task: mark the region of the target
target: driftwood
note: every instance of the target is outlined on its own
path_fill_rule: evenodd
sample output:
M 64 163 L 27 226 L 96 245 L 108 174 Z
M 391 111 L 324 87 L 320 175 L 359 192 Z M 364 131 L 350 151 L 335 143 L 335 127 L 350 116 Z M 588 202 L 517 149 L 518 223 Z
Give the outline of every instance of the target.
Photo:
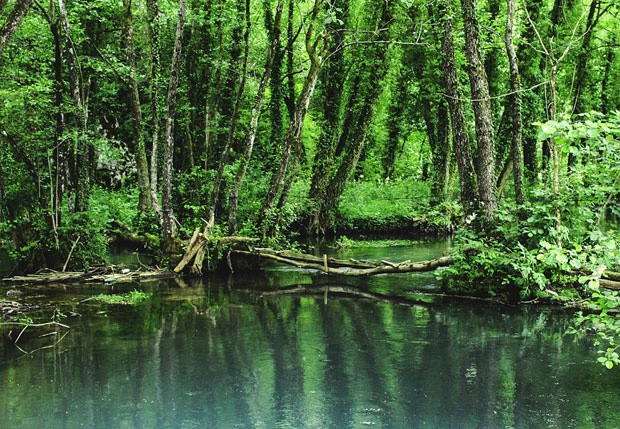
M 258 238 L 253 238 L 237 236 L 232 236 L 216 237 L 210 236 L 208 226 L 201 232 L 196 228 L 189 242 L 184 255 L 173 271 L 176 273 L 182 272 L 189 263 L 194 261 L 190 267 L 190 273 L 194 275 L 198 275 L 202 274 L 202 266 L 210 245 L 216 248 L 225 245 L 231 246 L 242 245 L 247 245 L 258 241 Z
M 96 268 L 85 272 L 66 272 L 48 271 L 41 273 L 22 276 L 16 276 L 2 279 L 2 283 L 17 284 L 44 284 L 67 283 L 77 282 L 94 283 L 113 283 L 140 282 L 173 277 L 175 274 L 169 271 L 162 270 L 142 272 L 136 271 L 123 270 L 119 272 L 110 272 L 100 268 Z
M 250 251 L 235 250 L 234 253 L 248 255 L 256 255 L 265 259 L 269 259 L 288 264 L 301 268 L 319 270 L 331 274 L 350 276 L 356 276 L 391 273 L 399 273 L 432 271 L 439 267 L 450 265 L 453 261 L 452 257 L 445 256 L 432 260 L 416 262 L 405 261 L 400 263 L 393 263 L 384 261 L 378 262 L 372 262 L 352 260 L 338 260 L 331 258 L 319 258 L 313 255 L 299 254 L 292 254 L 289 252 L 276 252 L 271 249 L 263 249 L 257 248 Z

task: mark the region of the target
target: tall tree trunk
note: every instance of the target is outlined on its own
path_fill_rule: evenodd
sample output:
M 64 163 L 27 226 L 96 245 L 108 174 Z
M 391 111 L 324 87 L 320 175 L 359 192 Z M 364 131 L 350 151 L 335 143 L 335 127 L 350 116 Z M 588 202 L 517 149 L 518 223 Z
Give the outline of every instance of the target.
M 149 21 L 148 29 L 150 52 L 151 50 L 151 76 L 150 85 L 152 136 L 151 141 L 152 145 L 151 149 L 150 166 L 150 190 L 152 207 L 156 214 L 160 229 L 163 229 L 163 215 L 158 202 L 158 169 L 159 135 L 160 131 L 158 102 L 159 96 L 159 57 L 160 53 L 159 34 L 159 11 L 158 0 L 147 0 L 147 5 Z
M 151 209 L 152 205 L 149 179 L 149 175 L 145 144 L 142 129 L 142 112 L 137 81 L 136 80 L 136 65 L 133 30 L 132 0 L 123 0 L 125 20 L 126 53 L 129 70 L 128 83 L 130 91 L 130 105 L 133 116 L 133 136 L 135 147 L 135 156 L 138 180 L 139 192 L 139 196 L 138 209 L 144 213 Z
M 562 214 L 560 204 L 559 177 L 559 153 L 556 138 L 552 137 L 549 140 L 549 147 L 552 166 L 552 186 L 553 194 L 556 206 L 555 211 L 555 223 L 557 234 L 557 241 L 559 247 L 562 243 L 561 235 L 562 219 Z M 557 70 L 558 64 L 555 58 L 551 57 L 550 60 L 551 64 L 549 74 L 550 104 L 549 109 L 551 121 L 557 121 L 557 91 L 556 87 L 557 75 Z
M 489 88 L 489 92 L 492 97 L 498 96 L 500 92 L 500 85 L 502 80 L 500 76 L 500 62 L 501 50 L 499 44 L 494 43 L 495 33 L 493 23 L 500 19 L 500 0 L 488 0 L 488 19 L 491 24 L 488 33 L 488 38 L 490 42 L 490 46 L 484 54 L 484 67 Z M 500 98 L 495 98 L 490 100 L 491 106 L 491 111 L 493 122 L 497 123 L 500 115 L 502 111 Z
M 277 35 L 276 42 L 277 42 L 273 62 L 270 80 L 270 87 L 269 110 L 270 129 L 269 138 L 265 140 L 265 144 L 264 153 L 268 162 L 266 163 L 268 172 L 272 172 L 276 165 L 277 153 L 279 149 L 277 145 L 282 142 L 282 136 L 284 125 L 282 108 L 283 94 L 282 67 L 285 53 L 282 48 L 280 32 L 276 35 L 272 33 L 273 23 L 273 17 L 271 13 L 271 0 L 264 1 L 265 9 L 265 25 L 270 40 L 274 39 Z
M 229 212 L 228 219 L 229 233 L 232 234 L 237 231 L 237 223 L 238 195 L 246 173 L 252 154 L 258 127 L 258 123 L 266 89 L 268 84 L 274 57 L 277 46 L 277 41 L 279 38 L 273 37 L 266 58 L 264 69 L 251 113 L 250 121 L 247 140 L 244 151 L 243 157 L 238 168 L 236 176 L 229 195 Z M 278 0 L 275 15 L 273 29 L 274 35 L 279 34 L 280 30 L 283 0 Z
M 208 215 L 208 226 L 213 227 L 215 220 L 215 214 L 224 170 L 232 144 L 234 139 L 239 116 L 241 104 L 247 77 L 247 73 L 249 50 L 249 40 L 251 27 L 250 6 L 250 0 L 245 0 L 245 20 L 246 26 L 244 36 L 244 53 L 242 61 L 242 71 L 238 85 L 237 93 L 227 139 L 221 156 L 215 181 L 214 183 Z
M 513 41 L 515 6 L 515 0 L 507 0 L 507 17 L 505 33 L 505 43 L 509 62 L 510 76 L 510 83 L 511 93 L 509 97 L 509 103 L 508 107 L 512 115 L 512 128 L 511 151 L 513 166 L 513 173 L 515 192 L 515 199 L 518 206 L 524 204 L 523 187 L 523 180 L 522 165 L 523 161 L 522 152 L 522 131 L 521 108 L 521 89 L 517 59 Z
M 598 11 L 600 7 L 600 0 L 591 0 L 590 7 L 586 23 L 586 27 L 577 59 L 575 75 L 575 83 L 572 113 L 583 113 L 584 107 L 583 90 L 587 82 L 587 65 L 589 57 L 590 43 L 594 30 L 599 18 Z
M 524 42 L 518 46 L 518 59 L 521 81 L 524 87 L 533 87 L 540 84 L 544 79 L 541 53 L 533 47 L 538 43 L 535 26 L 541 18 L 543 2 L 529 0 L 527 6 L 527 10 L 532 22 L 526 21 L 521 36 Z M 527 91 L 522 94 L 522 122 L 527 125 L 523 128 L 523 152 L 525 175 L 531 184 L 535 181 L 539 170 L 537 158 L 537 145 L 538 141 L 536 128 L 529 125 L 545 116 L 545 109 L 540 85 L 531 91 Z
M 297 149 L 303 128 L 304 119 L 317 81 L 321 66 L 321 62 L 318 51 L 318 46 L 322 41 L 324 37 L 320 34 L 314 39 L 314 34 L 317 17 L 321 7 L 323 0 L 315 0 L 312 12 L 307 25 L 305 45 L 310 59 L 310 66 L 304 82 L 302 90 L 296 102 L 295 114 L 290 122 L 285 139 L 278 169 L 272 179 L 270 187 L 262 206 L 259 221 L 265 233 L 267 226 L 265 222 L 273 207 L 285 181 L 286 175 L 288 170 L 293 170 L 294 165 L 289 166 L 289 162 L 292 156 Z
M 55 188 L 54 197 L 53 214 L 55 225 L 57 226 L 61 225 L 63 197 L 66 186 L 66 173 L 67 139 L 63 137 L 64 129 L 64 115 L 62 109 L 64 86 L 62 71 L 62 43 L 59 22 L 50 20 L 50 25 L 54 40 L 54 86 L 55 98 L 54 102 L 55 114 L 54 153 L 55 164 L 54 181 Z M 53 0 L 50 3 L 50 8 L 53 8 Z
M 163 163 L 162 178 L 162 209 L 163 219 L 162 242 L 162 248 L 165 254 L 171 253 L 174 249 L 174 240 L 176 237 L 176 227 L 172 204 L 172 185 L 174 142 L 174 126 L 176 107 L 176 99 L 179 81 L 179 77 L 183 37 L 187 8 L 187 0 L 180 0 L 171 67 L 170 81 L 167 98 L 167 109 Z
M 52 69 L 54 76 L 54 107 L 55 125 L 53 147 L 53 167 L 50 165 L 50 199 L 51 223 L 54 230 L 61 224 L 62 204 L 66 181 L 66 163 L 67 139 L 63 138 L 64 126 L 64 115 L 62 110 L 62 106 L 64 85 L 62 71 L 62 47 L 61 30 L 59 21 L 55 16 L 55 5 L 54 0 L 50 0 L 49 11 L 44 8 L 40 3 L 36 3 L 49 25 L 54 41 L 54 61 Z
M 605 68 L 601 85 L 601 98 L 600 111 L 606 115 L 609 111 L 609 86 L 611 70 L 615 57 L 614 53 L 615 47 L 610 47 L 607 51 L 605 64 Z M 611 45 L 614 46 L 616 42 L 616 34 L 612 34 Z
M 31 6 L 34 0 L 17 0 L 10 14 L 6 21 L 0 29 L 0 56 L 13 35 L 22 22 L 24 18 Z
M 341 0 L 336 3 L 336 15 L 338 19 L 328 24 L 327 29 L 332 35 L 329 39 L 327 48 L 330 56 L 322 70 L 320 78 L 321 84 L 319 89 L 322 97 L 322 113 L 321 132 L 319 137 L 313 162 L 311 184 L 308 196 L 312 206 L 319 206 L 324 199 L 325 190 L 329 181 L 334 162 L 334 155 L 338 132 L 344 85 L 346 77 L 346 66 L 344 52 L 340 49 L 344 41 L 344 21 L 347 20 L 349 0 Z M 324 234 L 318 210 L 314 210 L 309 220 L 308 231 L 310 235 Z
M 393 18 L 391 9 L 394 5 L 389 2 L 381 2 L 381 7 L 373 9 L 371 24 L 375 27 L 368 48 L 364 49 L 359 57 L 365 60 L 360 64 L 347 100 L 345 106 L 347 110 L 335 150 L 334 156 L 340 160 L 338 164 L 330 164 L 329 178 L 324 189 L 318 193 L 318 199 L 311 212 L 311 225 L 315 231 L 322 233 L 328 228 L 332 226 L 335 213 L 340 197 L 357 166 L 359 160 L 365 147 L 367 132 L 374 116 L 376 103 L 381 93 L 382 88 L 380 84 L 383 80 L 387 71 L 386 53 L 388 47 L 383 43 L 376 43 L 381 32 L 388 31 Z
M 285 101 L 289 115 L 289 121 L 293 118 L 295 107 L 295 101 L 296 97 L 295 92 L 295 83 L 293 66 L 294 62 L 294 46 L 295 38 L 293 30 L 294 10 L 295 0 L 289 0 L 288 7 L 287 36 L 287 45 L 286 49 L 287 61 L 287 95 Z
M 489 90 L 486 75 L 479 51 L 479 33 L 477 21 L 475 15 L 474 0 L 462 0 L 463 20 L 465 35 L 465 49 L 468 62 L 468 68 L 475 120 L 475 126 L 478 146 L 476 162 L 479 192 L 481 207 L 487 218 L 491 217 L 496 209 L 496 186 L 495 179 L 493 129 L 491 118 L 491 108 Z
M 466 214 L 472 214 L 478 207 L 477 185 L 473 162 L 463 109 L 456 67 L 453 33 L 451 0 L 446 0 L 438 6 L 440 20 L 443 24 L 443 30 L 441 42 L 443 56 L 442 71 L 445 84 L 446 94 L 451 119 L 453 136 L 453 144 L 459 172 L 459 180 L 461 191 L 461 201 Z
M 75 164 L 76 176 L 75 212 L 81 212 L 86 211 L 88 207 L 89 192 L 90 188 L 89 162 L 89 145 L 86 134 L 88 117 L 84 101 L 83 90 L 81 86 L 77 63 L 77 54 L 72 40 L 70 24 L 69 24 L 67 11 L 63 0 L 58 0 L 61 23 L 66 36 L 66 51 L 67 63 L 69 71 L 70 89 L 73 103 L 75 107 L 76 127 L 78 131 L 78 135 L 76 147 L 76 160 Z

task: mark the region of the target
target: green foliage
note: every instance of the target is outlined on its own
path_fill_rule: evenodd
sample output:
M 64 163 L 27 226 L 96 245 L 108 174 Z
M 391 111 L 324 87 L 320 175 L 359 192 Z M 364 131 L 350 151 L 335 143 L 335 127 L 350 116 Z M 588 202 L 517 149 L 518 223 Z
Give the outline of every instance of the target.
M 131 292 L 119 294 L 101 294 L 91 298 L 96 301 L 111 305 L 138 305 L 144 303 L 152 297 L 152 293 L 140 291 L 134 289 Z
M 374 231 L 388 231 L 395 228 L 401 228 L 407 225 L 413 220 L 422 215 L 428 207 L 430 191 L 428 184 L 423 182 L 411 182 L 407 180 L 396 180 L 392 181 L 361 181 L 353 182 L 348 186 L 340 200 L 338 218 L 338 223 L 343 227 L 349 229 L 357 229 L 369 232 Z
M 587 333 L 593 333 L 596 337 L 593 344 L 601 349 L 597 352 L 602 355 L 597 360 L 608 369 L 612 369 L 615 366 L 620 366 L 620 357 L 618 353 L 618 348 L 620 345 L 620 319 L 617 312 L 620 308 L 620 297 L 617 291 L 602 290 L 598 290 L 593 293 L 589 304 L 591 313 L 586 314 L 582 311 L 578 312 L 574 320 L 576 326 L 569 331 L 576 334 Z

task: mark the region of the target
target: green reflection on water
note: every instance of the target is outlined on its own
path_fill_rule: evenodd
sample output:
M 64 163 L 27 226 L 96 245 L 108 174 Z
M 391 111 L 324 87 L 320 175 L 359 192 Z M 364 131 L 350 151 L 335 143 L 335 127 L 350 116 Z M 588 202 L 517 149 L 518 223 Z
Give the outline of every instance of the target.
M 402 304 L 331 296 L 325 304 L 322 296 L 267 296 L 239 291 L 254 287 L 265 290 L 289 285 L 288 280 L 275 280 L 289 269 L 275 267 L 263 277 L 259 274 L 211 277 L 198 281 L 158 282 L 143 287 L 152 297 L 138 307 L 98 306 L 83 299 L 101 293 L 126 292 L 137 285 L 93 286 L 76 285 L 54 288 L 34 301 L 63 302 L 63 310 L 81 314 L 64 320 L 72 327 L 68 336 L 55 348 L 24 357 L 9 341 L 0 344 L 0 414 L 3 428 L 68 428 L 81 427 L 112 428 L 242 427 L 249 428 L 407 428 L 418 427 L 441 428 L 561 428 L 620 427 L 620 371 L 607 371 L 595 363 L 595 356 L 587 344 L 565 335 L 571 317 L 542 309 L 522 309 L 467 303 Z M 310 284 L 322 286 L 341 279 L 302 272 Z M 380 291 L 386 286 L 375 280 L 361 279 L 355 283 L 357 287 Z M 389 279 L 403 293 L 418 289 L 404 277 L 399 280 Z

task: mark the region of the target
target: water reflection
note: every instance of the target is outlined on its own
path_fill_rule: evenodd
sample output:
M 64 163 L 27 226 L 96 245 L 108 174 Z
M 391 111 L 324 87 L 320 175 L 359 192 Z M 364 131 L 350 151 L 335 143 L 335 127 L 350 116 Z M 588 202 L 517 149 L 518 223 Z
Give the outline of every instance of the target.
M 269 286 L 270 278 L 226 277 L 205 279 L 199 284 L 158 283 L 151 286 L 153 298 L 138 308 L 115 307 L 101 314 L 100 307 L 78 302 L 87 294 L 80 285 L 66 288 L 81 316 L 69 319 L 72 331 L 56 349 L 25 358 L 8 343 L 0 347 L 0 412 L 4 427 L 49 428 L 97 427 L 220 428 L 356 428 L 365 426 L 392 428 L 616 427 L 620 426 L 620 372 L 606 370 L 591 362 L 596 358 L 584 344 L 564 335 L 570 321 L 566 316 L 543 311 L 449 302 L 438 305 L 404 305 L 330 296 L 326 305 L 321 296 L 263 296 L 238 292 L 251 282 Z

